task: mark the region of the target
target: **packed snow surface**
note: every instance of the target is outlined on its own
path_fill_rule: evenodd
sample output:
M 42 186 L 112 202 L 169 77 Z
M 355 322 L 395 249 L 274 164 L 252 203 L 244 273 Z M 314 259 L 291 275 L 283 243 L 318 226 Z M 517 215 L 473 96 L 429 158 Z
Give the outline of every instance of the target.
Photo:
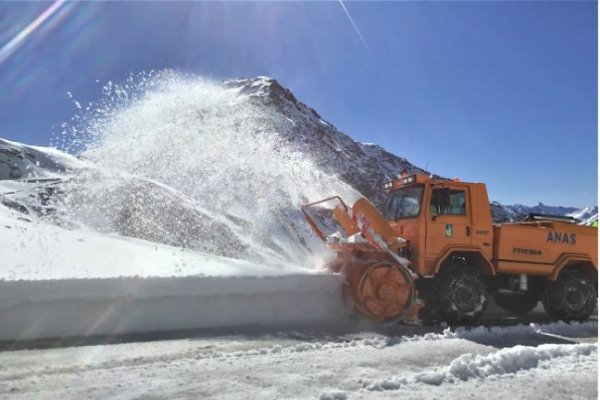
M 424 327 L 396 327 L 385 332 L 350 330 L 346 333 L 330 333 L 315 331 L 293 331 L 190 338 L 191 339 L 33 350 L 7 351 L 0 353 L 0 395 L 18 399 L 60 398 L 64 399 L 95 398 L 133 399 L 142 397 L 232 399 L 244 398 L 263 399 L 285 398 L 308 399 L 486 398 L 491 399 L 519 398 L 536 399 L 597 399 L 597 321 L 581 323 L 557 323 L 469 329 L 423 332 Z M 543 334 L 560 331 L 561 339 Z

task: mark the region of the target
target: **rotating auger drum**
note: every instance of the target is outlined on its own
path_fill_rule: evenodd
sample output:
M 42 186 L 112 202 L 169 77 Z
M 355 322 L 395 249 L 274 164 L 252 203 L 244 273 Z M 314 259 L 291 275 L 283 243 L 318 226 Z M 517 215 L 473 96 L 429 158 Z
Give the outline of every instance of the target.
M 406 245 L 406 241 L 396 235 L 390 226 L 372 204 L 364 198 L 359 199 L 350 209 L 339 196 L 335 196 L 303 205 L 302 210 L 308 223 L 314 231 L 329 247 L 337 252 L 337 257 L 330 264 L 330 269 L 345 275 L 346 292 L 355 311 L 369 319 L 384 322 L 413 321 L 422 305 L 417 299 L 413 280 L 414 276 L 408 267 L 410 262 L 397 253 Z M 333 209 L 333 216 L 345 234 L 338 232 L 328 236 L 318 224 L 311 211 L 316 205 L 337 200 L 338 204 Z

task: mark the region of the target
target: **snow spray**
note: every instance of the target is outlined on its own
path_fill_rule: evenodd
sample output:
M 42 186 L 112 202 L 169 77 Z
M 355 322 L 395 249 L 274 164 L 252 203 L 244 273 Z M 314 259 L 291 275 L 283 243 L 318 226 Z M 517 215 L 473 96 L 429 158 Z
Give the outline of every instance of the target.
M 79 172 L 61 200 L 62 217 L 76 225 L 251 261 L 284 266 L 288 264 L 314 269 L 328 252 L 301 218 L 299 206 L 304 202 L 338 194 L 352 200 L 358 194 L 335 176 L 319 171 L 308 155 L 292 149 L 275 126 L 285 126 L 278 119 L 286 118 L 234 86 L 229 88 L 203 78 L 166 71 L 132 76 L 119 86 L 111 83 L 104 86 L 101 101 L 84 107 L 75 102 L 81 112 L 65 125 L 57 145 L 89 162 L 90 167 Z

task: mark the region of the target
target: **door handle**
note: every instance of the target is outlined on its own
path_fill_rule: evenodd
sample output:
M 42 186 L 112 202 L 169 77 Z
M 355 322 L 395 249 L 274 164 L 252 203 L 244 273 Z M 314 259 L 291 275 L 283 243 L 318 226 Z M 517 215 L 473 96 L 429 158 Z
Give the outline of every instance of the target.
M 470 226 L 466 226 L 466 236 L 470 236 L 471 234 L 471 230 Z

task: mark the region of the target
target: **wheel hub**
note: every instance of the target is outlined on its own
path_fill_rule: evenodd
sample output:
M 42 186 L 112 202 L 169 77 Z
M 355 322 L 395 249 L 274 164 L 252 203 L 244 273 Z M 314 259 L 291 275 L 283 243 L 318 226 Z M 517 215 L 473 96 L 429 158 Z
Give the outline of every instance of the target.
M 473 309 L 476 305 L 479 297 L 477 291 L 472 287 L 460 284 L 454 288 L 453 295 L 454 304 L 462 311 L 468 311 Z
M 378 291 L 378 296 L 380 300 L 388 300 L 392 297 L 393 291 L 392 287 L 389 286 L 391 285 L 385 284 L 381 286 L 380 287 Z
M 567 292 L 565 296 L 565 300 L 570 310 L 576 311 L 581 309 L 585 307 L 586 303 L 586 297 L 582 291 L 575 288 L 570 288 Z

